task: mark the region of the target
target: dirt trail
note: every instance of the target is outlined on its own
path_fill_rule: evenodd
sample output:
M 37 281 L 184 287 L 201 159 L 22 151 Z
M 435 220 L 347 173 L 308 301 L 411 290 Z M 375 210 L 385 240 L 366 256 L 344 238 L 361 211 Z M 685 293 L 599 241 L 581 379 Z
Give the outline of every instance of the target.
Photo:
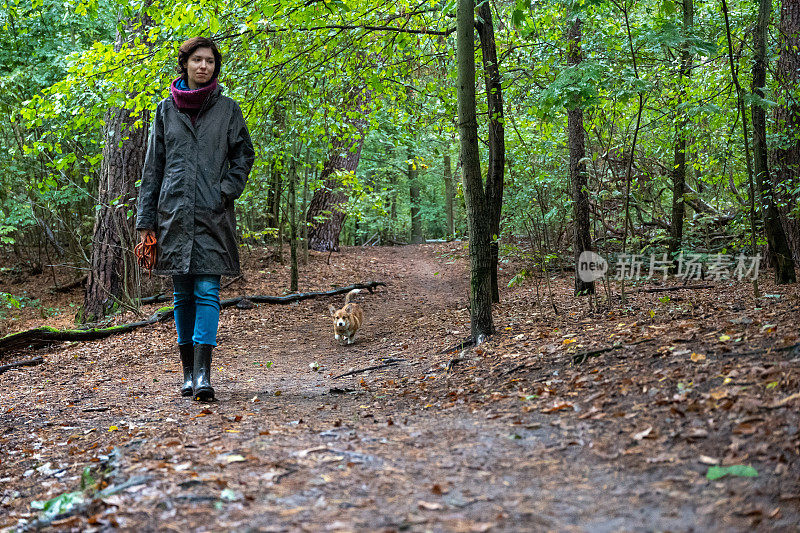
M 718 522 L 726 494 L 678 464 L 636 469 L 592 450 L 593 429 L 616 434 L 614 423 L 521 410 L 513 404 L 471 406 L 460 383 L 448 384 L 447 362 L 458 354 L 439 353 L 468 335 L 467 276 L 464 263 L 431 246 L 348 251 L 348 258 L 334 256 L 331 267 L 317 265 L 326 272 L 315 289 L 356 281 L 391 280 L 387 289 L 360 296 L 367 318 L 354 346 L 341 347 L 333 339 L 327 305 L 341 305 L 342 298 L 223 312 L 212 378 L 218 401 L 206 406 L 178 396 L 178 363 L 171 323 L 107 340 L 52 349 L 44 366 L 5 374 L 3 385 L 0 479 L 3 483 L 1 528 L 34 518 L 28 505 L 79 488 L 81 471 L 105 462 L 115 447 L 119 452 L 111 484 L 143 476 L 139 483 L 87 511 L 56 523 L 57 529 L 151 531 L 564 531 L 743 530 L 749 522 Z M 336 379 L 340 373 L 377 364 L 388 358 L 401 359 L 395 367 Z M 728 495 L 755 490 L 751 481 L 733 480 L 727 487 Z M 231 291 L 253 292 L 245 286 Z

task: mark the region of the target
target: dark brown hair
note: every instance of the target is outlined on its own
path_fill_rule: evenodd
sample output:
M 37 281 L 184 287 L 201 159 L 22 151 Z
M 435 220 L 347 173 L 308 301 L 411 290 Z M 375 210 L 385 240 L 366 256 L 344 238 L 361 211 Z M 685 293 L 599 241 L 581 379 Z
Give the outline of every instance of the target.
M 216 44 L 212 39 L 204 37 L 195 37 L 187 40 L 180 46 L 178 57 L 178 70 L 184 78 L 187 76 L 187 65 L 189 57 L 199 48 L 210 48 L 215 58 L 215 66 L 212 80 L 217 78 L 221 69 L 222 59 Z

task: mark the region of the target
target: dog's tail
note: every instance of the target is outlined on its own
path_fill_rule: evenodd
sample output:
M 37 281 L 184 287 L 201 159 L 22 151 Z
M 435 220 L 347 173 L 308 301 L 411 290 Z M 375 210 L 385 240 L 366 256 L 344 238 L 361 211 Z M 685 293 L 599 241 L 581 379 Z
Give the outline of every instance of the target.
M 354 289 L 350 291 L 346 294 L 345 301 L 345 305 L 349 304 L 352 296 L 361 292 L 360 289 Z

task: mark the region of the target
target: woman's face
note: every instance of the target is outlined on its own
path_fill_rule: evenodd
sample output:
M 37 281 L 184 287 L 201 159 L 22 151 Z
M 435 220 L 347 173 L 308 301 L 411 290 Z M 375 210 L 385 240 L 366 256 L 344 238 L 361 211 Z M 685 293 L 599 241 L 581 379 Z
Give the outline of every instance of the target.
M 215 57 L 211 48 L 206 47 L 202 47 L 195 50 L 188 59 L 186 64 L 189 89 L 195 90 L 204 84 L 210 82 L 215 70 Z

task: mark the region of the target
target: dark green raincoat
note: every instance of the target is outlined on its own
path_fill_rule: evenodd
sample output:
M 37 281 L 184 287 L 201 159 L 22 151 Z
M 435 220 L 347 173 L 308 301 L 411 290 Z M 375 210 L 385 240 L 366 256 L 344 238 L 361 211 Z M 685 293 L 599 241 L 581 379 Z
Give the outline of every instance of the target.
M 136 229 L 154 229 L 157 237 L 157 259 L 154 273 L 163 275 L 198 274 L 237 275 L 240 269 L 233 201 L 241 195 L 254 161 L 254 150 L 241 110 L 235 101 L 222 95 L 219 86 L 209 97 L 193 125 L 188 115 L 178 110 L 171 96 L 158 104 L 149 141 L 139 193 Z

